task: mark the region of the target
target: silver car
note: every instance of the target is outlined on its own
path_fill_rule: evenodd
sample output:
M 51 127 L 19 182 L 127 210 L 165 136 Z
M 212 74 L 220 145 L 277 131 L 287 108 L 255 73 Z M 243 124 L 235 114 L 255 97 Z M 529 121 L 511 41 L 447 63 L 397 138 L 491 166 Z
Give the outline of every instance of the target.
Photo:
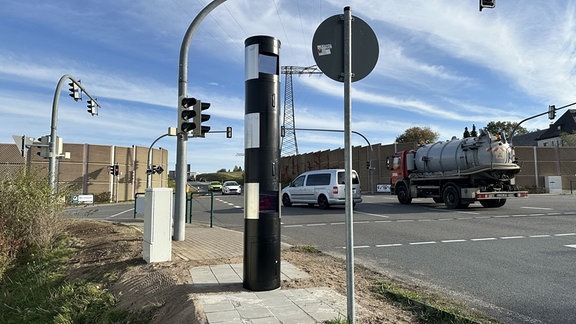
M 222 195 L 235 194 L 241 194 L 241 186 L 235 181 L 225 181 L 222 186 Z

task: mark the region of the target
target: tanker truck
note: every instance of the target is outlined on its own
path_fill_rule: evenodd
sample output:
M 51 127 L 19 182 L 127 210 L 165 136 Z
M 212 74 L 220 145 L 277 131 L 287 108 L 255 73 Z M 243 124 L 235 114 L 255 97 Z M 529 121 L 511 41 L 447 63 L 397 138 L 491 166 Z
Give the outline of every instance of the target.
M 481 128 L 479 136 L 469 137 L 420 146 L 418 149 L 396 152 L 391 160 L 387 159 L 388 168 L 391 172 L 391 193 L 397 195 L 398 201 L 402 204 L 410 204 L 413 198 L 431 198 L 437 203 L 444 203 L 448 209 L 465 208 L 477 200 L 483 207 L 494 208 L 503 206 L 508 198 L 527 198 L 527 191 L 519 191 L 514 182 L 514 176 L 520 171 L 520 167 L 514 157 L 513 149 L 506 140 L 504 134 L 493 135 Z

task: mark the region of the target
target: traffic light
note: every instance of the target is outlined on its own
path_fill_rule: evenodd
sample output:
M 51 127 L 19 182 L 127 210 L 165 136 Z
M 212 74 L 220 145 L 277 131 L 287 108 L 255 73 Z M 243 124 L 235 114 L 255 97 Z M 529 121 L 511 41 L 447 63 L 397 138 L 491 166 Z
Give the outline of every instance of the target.
M 232 138 L 232 127 L 227 127 L 226 130 L 226 138 Z
M 43 158 L 47 158 L 50 157 L 50 153 L 49 148 L 50 137 L 49 135 L 45 135 L 38 139 L 38 140 L 41 144 L 39 146 L 39 152 L 37 152 L 38 155 Z
M 481 12 L 483 8 L 494 8 L 495 6 L 495 0 L 479 0 L 479 8 Z
M 115 176 L 118 176 L 119 174 L 119 165 L 117 164 L 112 165 L 108 166 L 109 170 L 109 173 Z
M 556 110 L 555 105 L 549 105 L 548 110 L 548 117 L 551 121 L 552 120 L 556 118 Z
M 92 116 L 98 115 L 98 107 L 97 103 L 93 100 L 88 100 L 87 103 L 88 112 L 91 113 Z
M 78 86 L 76 82 L 73 81 L 69 83 L 70 87 L 70 89 L 69 89 L 71 93 L 69 95 L 76 101 L 78 101 L 80 99 L 81 99 L 79 86 Z
M 194 109 L 190 109 L 198 102 L 195 98 L 182 98 L 179 108 L 180 112 L 179 113 L 178 127 L 181 132 L 189 133 L 191 131 L 196 128 L 196 124 L 195 124 L 193 119 L 196 113 Z
M 197 100 L 194 106 L 194 122 L 195 126 L 193 130 L 193 137 L 205 137 L 205 133 L 210 132 L 210 126 L 202 126 L 202 123 L 207 121 L 210 119 L 210 115 L 202 114 L 202 110 L 207 110 L 211 104 Z
M 366 161 L 366 168 L 369 169 L 370 169 L 371 165 L 371 162 L 370 161 Z

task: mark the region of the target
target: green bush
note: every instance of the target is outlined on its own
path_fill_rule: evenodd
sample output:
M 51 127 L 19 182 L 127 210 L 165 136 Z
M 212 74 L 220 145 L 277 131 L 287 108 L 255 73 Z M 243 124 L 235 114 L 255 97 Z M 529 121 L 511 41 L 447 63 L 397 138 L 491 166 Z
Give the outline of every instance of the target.
M 39 177 L 37 173 L 20 171 L 17 175 L 3 175 L 0 181 L 0 279 L 19 254 L 25 253 L 29 254 L 38 253 L 49 250 L 62 232 L 63 223 L 60 214 L 65 204 L 64 194 L 53 194 L 46 177 Z

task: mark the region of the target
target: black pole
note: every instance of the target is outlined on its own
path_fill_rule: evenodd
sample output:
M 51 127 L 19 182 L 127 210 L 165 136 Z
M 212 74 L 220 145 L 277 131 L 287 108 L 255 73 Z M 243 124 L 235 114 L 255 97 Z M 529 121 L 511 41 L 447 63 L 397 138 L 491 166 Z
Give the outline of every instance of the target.
M 256 36 L 246 39 L 245 44 L 245 218 L 244 245 L 243 287 L 255 291 L 273 290 L 280 287 L 280 209 L 279 188 L 280 134 L 279 130 L 280 118 L 279 109 L 280 105 L 279 58 L 280 40 L 269 36 Z

